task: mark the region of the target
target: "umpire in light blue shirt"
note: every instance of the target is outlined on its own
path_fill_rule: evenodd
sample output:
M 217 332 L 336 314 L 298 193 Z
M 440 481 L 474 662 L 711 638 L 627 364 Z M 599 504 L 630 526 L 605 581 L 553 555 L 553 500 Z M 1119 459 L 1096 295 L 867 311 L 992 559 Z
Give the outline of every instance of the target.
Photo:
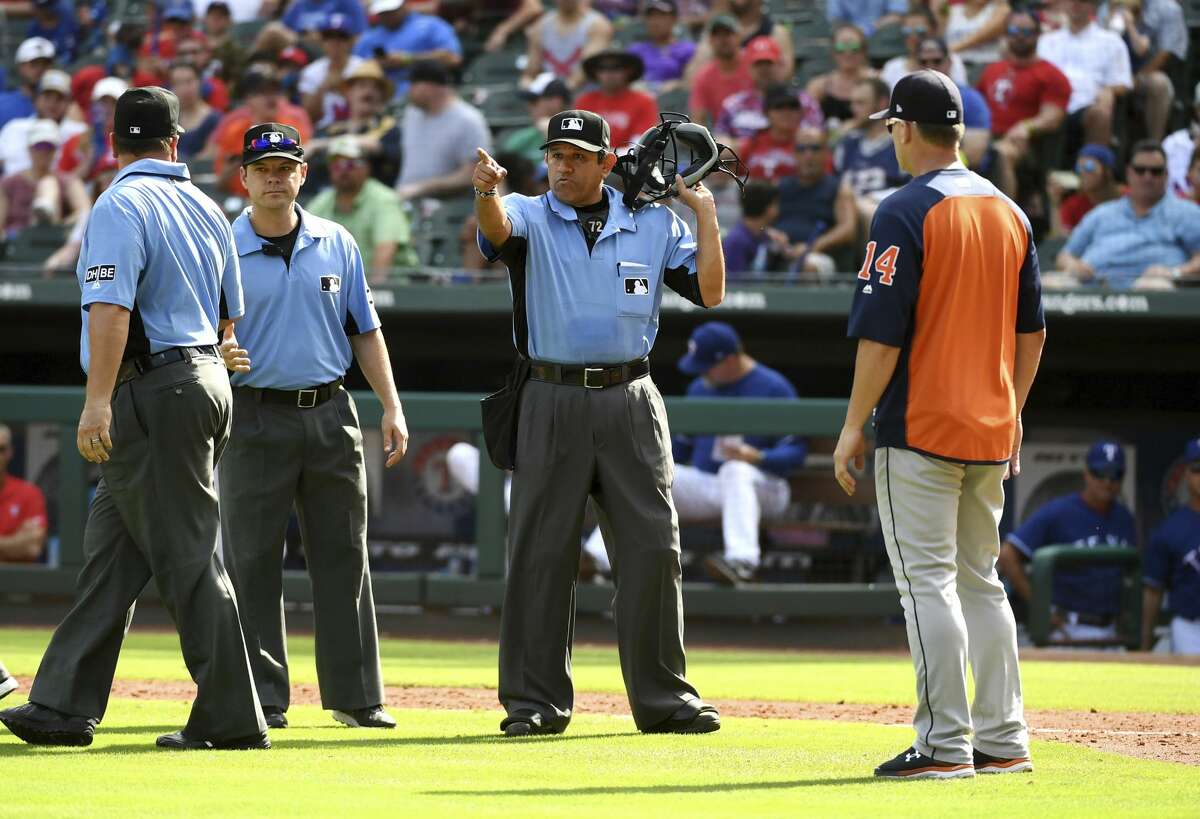
M 79 422 L 77 446 L 86 460 L 99 464 L 102 476 L 90 508 L 83 544 L 86 561 L 79 578 L 77 601 L 50 641 L 26 705 L 0 713 L 0 720 L 25 741 L 38 744 L 88 745 L 105 710 L 122 641 L 137 598 L 152 576 L 164 605 L 177 625 L 183 657 L 198 689 L 185 729 L 159 738 L 157 745 L 171 749 L 270 748 L 244 645 L 238 608 L 217 551 L 219 518 L 212 472 L 228 441 L 231 412 L 230 384 L 218 353 L 218 327 L 242 315 L 242 293 L 230 226 L 219 208 L 189 181 L 188 167 L 177 162 L 179 102 L 171 92 L 152 87 L 128 90 L 117 100 L 112 146 L 120 171 L 93 208 L 83 240 L 77 274 L 82 292 L 83 326 L 80 357 L 87 374 L 86 402 Z
M 618 192 L 602 183 L 615 164 L 608 123 L 590 111 L 563 111 L 549 120 L 545 152 L 551 191 L 537 198 L 513 194 L 498 199 L 495 188 L 507 172 L 481 149 L 474 175 L 481 250 L 489 260 L 504 260 L 509 270 L 514 306 L 514 341 L 520 355 L 531 360 L 531 379 L 521 393 L 509 521 L 508 572 L 500 635 L 499 694 L 508 716 L 500 725 L 507 736 L 563 732 L 572 716 L 571 644 L 581 533 L 586 501 L 593 497 L 613 568 L 620 660 L 635 723 L 644 732 L 702 733 L 719 729 L 717 709 L 703 702 L 685 676 L 678 524 L 671 493 L 673 469 L 665 406 L 649 375 L 648 356 L 656 338 L 663 284 L 700 306 L 711 307 L 723 300 L 725 273 L 714 201 L 703 184 L 687 190 L 677 178 L 679 200 L 698 215 L 698 238 L 672 210 L 656 204 L 630 210 Z
M 282 594 L 282 565 L 286 527 L 293 504 L 297 509 L 313 593 L 317 668 L 322 704 L 337 720 L 352 727 L 394 727 L 396 723 L 384 710 L 378 640 L 366 547 L 367 501 L 363 442 L 354 401 L 341 384 L 354 356 L 384 407 L 382 427 L 387 467 L 397 464 L 406 450 L 408 433 L 358 246 L 345 228 L 304 211 L 295 201 L 308 171 L 298 131 L 290 126 L 267 122 L 248 129 L 244 137 L 241 176 L 253 204 L 232 225 L 243 276 L 247 315 L 239 327 L 241 347 L 231 340 L 221 346 L 227 364 L 233 372 L 234 418 L 230 444 L 219 475 L 224 545 L 242 611 L 248 648 L 267 724 L 274 729 L 287 726 L 289 683 Z

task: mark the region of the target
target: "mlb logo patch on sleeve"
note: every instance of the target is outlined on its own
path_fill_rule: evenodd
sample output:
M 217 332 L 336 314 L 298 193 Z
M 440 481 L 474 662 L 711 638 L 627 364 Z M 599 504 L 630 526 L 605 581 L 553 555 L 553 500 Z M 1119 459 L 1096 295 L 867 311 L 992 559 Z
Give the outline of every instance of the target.
M 89 283 L 99 285 L 99 283 L 109 281 L 115 281 L 116 269 L 115 265 L 95 265 L 87 268 L 85 272 L 85 283 Z
M 625 294 L 630 295 L 649 295 L 648 278 L 632 277 L 628 277 L 624 279 Z
M 321 277 L 321 291 L 329 293 L 339 293 L 341 281 L 340 277 L 335 275 L 325 275 Z

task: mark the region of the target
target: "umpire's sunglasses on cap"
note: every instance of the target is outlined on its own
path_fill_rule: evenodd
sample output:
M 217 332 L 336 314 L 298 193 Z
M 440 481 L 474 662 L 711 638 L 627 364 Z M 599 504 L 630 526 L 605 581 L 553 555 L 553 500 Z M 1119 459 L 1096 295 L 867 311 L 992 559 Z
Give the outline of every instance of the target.
M 278 137 L 273 141 L 265 136 L 261 136 L 250 141 L 247 146 L 248 150 L 263 151 L 271 149 L 286 149 L 299 147 L 300 143 L 296 140 L 289 137 Z

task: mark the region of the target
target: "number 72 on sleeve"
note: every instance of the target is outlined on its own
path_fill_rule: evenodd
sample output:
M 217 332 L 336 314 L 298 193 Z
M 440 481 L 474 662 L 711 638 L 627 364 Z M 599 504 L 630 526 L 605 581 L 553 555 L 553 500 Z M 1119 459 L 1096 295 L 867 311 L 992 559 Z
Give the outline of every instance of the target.
M 862 267 L 857 275 L 858 279 L 870 281 L 872 277 L 871 272 L 872 262 L 874 262 L 874 270 L 880 274 L 879 283 L 886 286 L 891 286 L 896 272 L 896 263 L 899 252 L 898 246 L 894 245 L 890 246 L 875 258 L 875 253 L 877 245 L 875 241 L 869 241 L 866 246 L 866 256 Z

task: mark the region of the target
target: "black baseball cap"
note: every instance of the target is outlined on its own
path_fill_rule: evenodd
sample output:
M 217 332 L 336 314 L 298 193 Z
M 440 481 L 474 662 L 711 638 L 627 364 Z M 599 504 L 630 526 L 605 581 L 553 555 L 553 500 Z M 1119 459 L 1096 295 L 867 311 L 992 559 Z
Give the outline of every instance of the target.
M 963 106 L 960 92 L 953 80 L 940 72 L 926 69 L 904 75 L 893 88 L 888 109 L 869 115 L 874 120 L 889 118 L 930 125 L 950 125 L 961 124 L 963 117 Z
M 291 126 L 276 122 L 270 122 L 252 126 L 245 133 L 243 141 L 242 167 L 247 166 L 257 161 L 271 157 L 283 157 L 299 162 L 304 162 L 304 152 L 298 130 Z
M 610 129 L 608 123 L 599 115 L 591 111 L 571 109 L 556 114 L 549 121 L 546 140 L 540 150 L 544 150 L 556 142 L 565 142 L 592 152 L 606 152 L 610 150 Z
M 128 89 L 117 100 L 114 115 L 114 132 L 117 137 L 135 139 L 168 138 L 186 132 L 179 124 L 180 103 L 174 92 L 157 86 L 149 86 Z

